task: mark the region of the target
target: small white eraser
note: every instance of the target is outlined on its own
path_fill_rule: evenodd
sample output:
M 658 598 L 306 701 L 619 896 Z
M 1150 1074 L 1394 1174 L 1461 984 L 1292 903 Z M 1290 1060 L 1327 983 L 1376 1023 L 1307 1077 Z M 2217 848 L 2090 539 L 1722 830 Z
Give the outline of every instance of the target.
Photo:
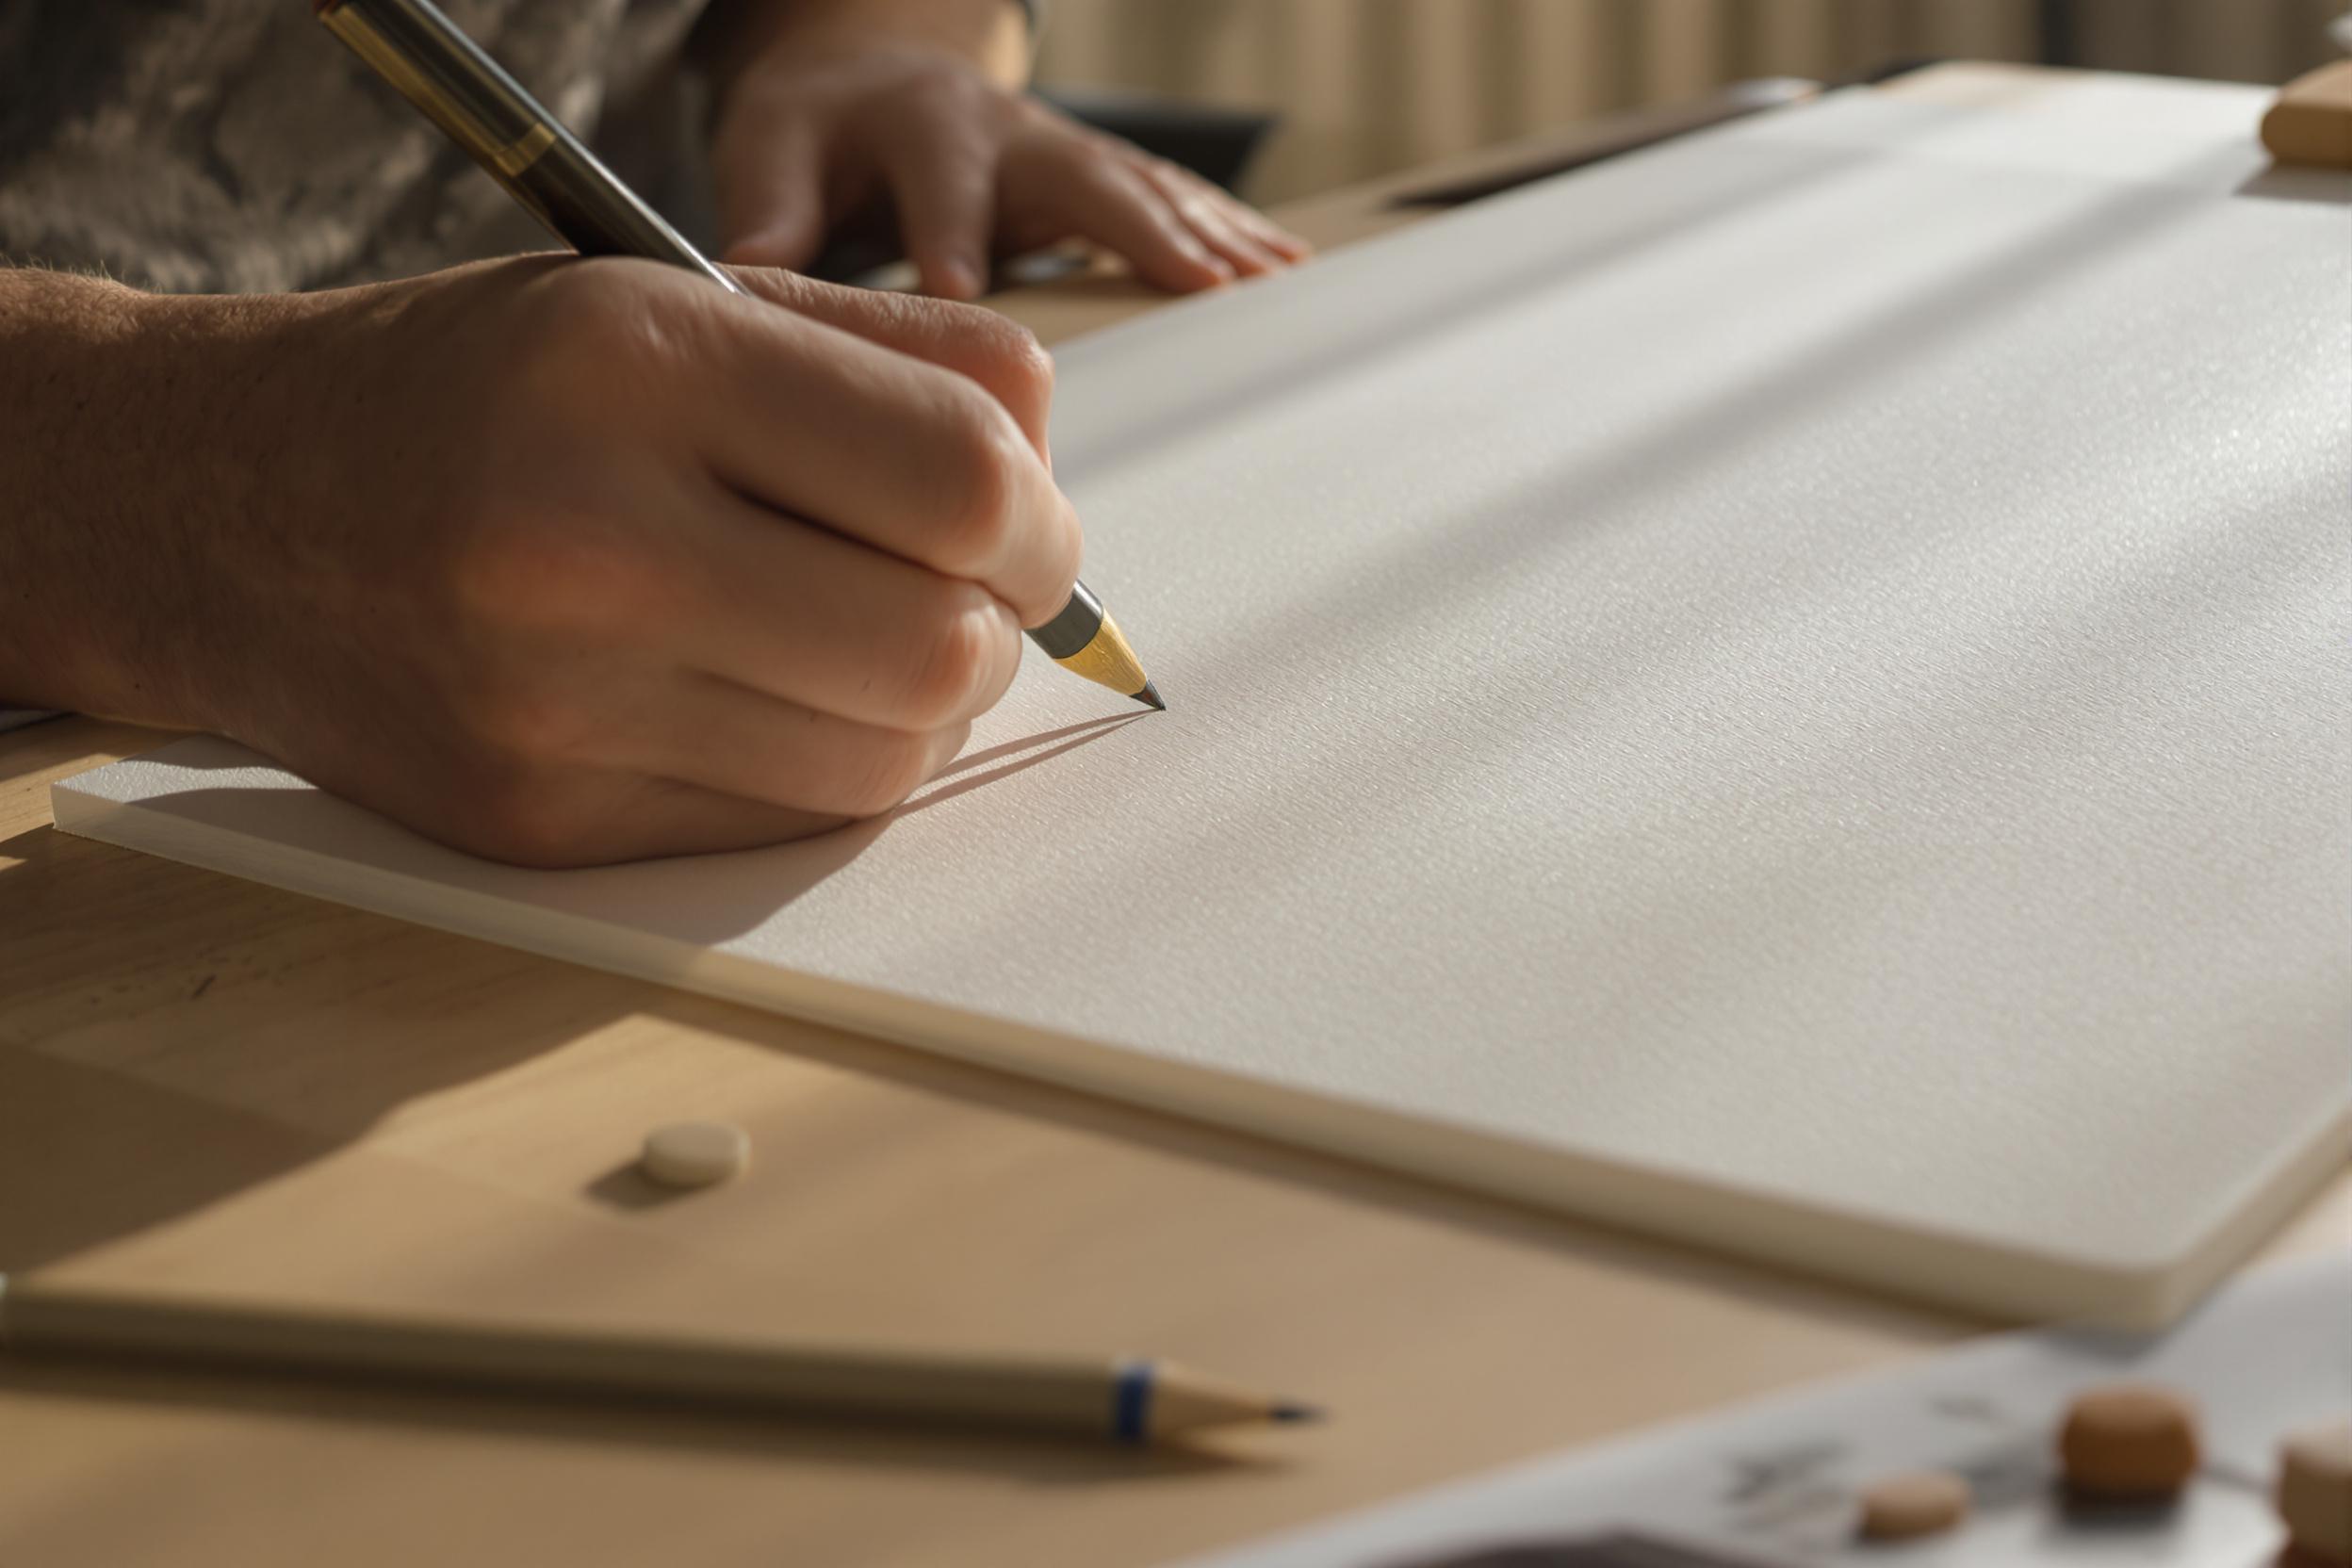
M 641 1154 L 640 1168 L 648 1179 L 664 1185 L 684 1188 L 707 1186 L 731 1179 L 748 1166 L 751 1142 L 743 1129 L 725 1123 L 699 1121 L 666 1125 L 647 1135 Z

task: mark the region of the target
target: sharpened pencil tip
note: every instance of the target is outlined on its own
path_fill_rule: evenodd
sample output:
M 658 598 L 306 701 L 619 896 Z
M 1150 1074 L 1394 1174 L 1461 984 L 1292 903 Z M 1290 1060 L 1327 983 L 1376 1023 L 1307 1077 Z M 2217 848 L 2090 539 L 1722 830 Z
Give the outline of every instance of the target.
M 1319 1407 L 1298 1403 L 1277 1404 L 1268 1413 L 1268 1420 L 1281 1423 L 1305 1423 L 1319 1422 L 1325 1418 L 1325 1412 Z
M 1166 710 L 1166 704 L 1156 690 L 1155 684 L 1148 679 L 1141 690 L 1133 694 L 1135 700 L 1156 710 Z

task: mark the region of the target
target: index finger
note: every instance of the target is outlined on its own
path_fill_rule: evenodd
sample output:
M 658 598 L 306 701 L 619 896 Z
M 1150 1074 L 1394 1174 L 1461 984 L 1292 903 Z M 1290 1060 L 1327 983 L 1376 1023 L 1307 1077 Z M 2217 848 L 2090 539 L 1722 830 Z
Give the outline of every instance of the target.
M 1040 624 L 1061 609 L 1074 581 L 1082 545 L 1075 514 L 1006 409 L 964 376 L 813 319 L 698 286 L 691 294 L 698 309 L 680 314 L 677 384 L 663 402 L 718 479 L 787 518 L 799 517 L 942 574 L 978 581 L 1013 608 L 1026 627 Z

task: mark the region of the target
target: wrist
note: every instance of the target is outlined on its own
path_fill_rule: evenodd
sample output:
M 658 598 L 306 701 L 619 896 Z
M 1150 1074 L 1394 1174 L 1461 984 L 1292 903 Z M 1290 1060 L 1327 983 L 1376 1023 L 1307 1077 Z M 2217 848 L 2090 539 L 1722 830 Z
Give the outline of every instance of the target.
M 0 687 L 15 700 L 103 712 L 122 711 L 116 631 L 102 598 L 111 562 L 136 548 L 122 536 L 145 499 L 110 484 L 110 470 L 128 467 L 110 448 L 132 439 L 139 388 L 147 381 L 135 367 L 139 335 L 150 317 L 149 297 L 114 283 L 29 270 L 0 273 L 0 477 L 12 503 L 0 527 L 0 588 L 8 599 L 0 619 Z
M 0 619 L 0 686 L 12 699 L 155 723 L 220 728 L 220 661 L 247 606 L 213 601 L 235 585 L 221 568 L 233 536 L 262 507 L 270 462 L 260 431 L 299 442 L 269 404 L 270 340 L 281 335 L 290 298 L 172 297 L 61 274 L 0 273 L 0 478 L 12 501 L 0 524 L 0 579 L 9 602 Z

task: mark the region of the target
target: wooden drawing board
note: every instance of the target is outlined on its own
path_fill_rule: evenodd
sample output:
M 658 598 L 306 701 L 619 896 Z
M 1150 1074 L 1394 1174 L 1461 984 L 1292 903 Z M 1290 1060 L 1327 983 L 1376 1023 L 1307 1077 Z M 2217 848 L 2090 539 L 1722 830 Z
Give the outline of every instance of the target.
M 1089 523 L 1089 571 L 1149 659 L 1172 711 L 1142 717 L 1037 661 L 952 771 L 890 819 L 800 846 L 583 873 L 531 874 L 443 852 L 220 741 L 195 740 L 57 786 L 60 827 L 371 908 L 825 1021 L 1525 1199 L 1976 1309 L 2148 1323 L 2175 1315 L 2341 1157 L 2352 1134 L 2352 738 L 2344 727 L 2352 256 L 2338 187 L 2278 200 L 2234 188 L 2261 166 L 2258 91 L 2102 84 L 2101 135 L 2049 139 L 1956 108 L 1840 95 L 1527 189 L 1262 284 L 1168 310 L 1064 352 L 1056 466 Z

